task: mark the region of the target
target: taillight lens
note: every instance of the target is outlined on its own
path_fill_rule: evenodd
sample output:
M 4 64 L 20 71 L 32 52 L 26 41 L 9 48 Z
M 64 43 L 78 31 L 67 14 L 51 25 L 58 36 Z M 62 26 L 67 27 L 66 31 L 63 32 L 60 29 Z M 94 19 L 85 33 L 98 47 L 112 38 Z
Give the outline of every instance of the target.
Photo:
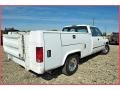
M 36 47 L 36 62 L 40 63 L 43 62 L 43 47 Z

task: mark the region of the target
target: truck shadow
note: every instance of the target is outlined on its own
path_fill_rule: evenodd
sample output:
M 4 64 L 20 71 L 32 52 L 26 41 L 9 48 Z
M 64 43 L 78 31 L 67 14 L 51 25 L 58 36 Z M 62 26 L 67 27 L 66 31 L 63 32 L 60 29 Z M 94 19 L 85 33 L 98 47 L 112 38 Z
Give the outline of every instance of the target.
M 62 74 L 62 70 L 61 72 L 62 68 L 61 70 L 62 67 L 60 67 L 56 69 L 49 72 L 45 72 L 44 74 L 37 74 L 31 71 L 29 71 L 36 75 L 36 78 L 41 78 L 47 80 L 51 80 L 58 77 L 58 76 Z
M 38 78 L 42 77 L 40 78 L 47 80 L 51 80 L 55 78 L 56 78 L 62 74 L 62 67 L 60 67 L 50 72 L 46 72 L 46 73 L 39 75 L 41 74 L 36 74 L 35 72 L 36 77 Z M 99 53 L 97 53 L 86 57 L 79 60 L 79 65 L 80 65 L 86 62 L 99 55 L 101 54 Z M 32 73 L 34 73 L 33 71 Z
M 62 74 L 62 68 L 60 68 L 62 67 L 58 68 L 52 71 L 51 73 L 47 72 L 42 75 L 42 78 L 46 80 L 51 80 L 55 78 L 56 78 Z
M 119 44 L 109 44 L 112 46 L 119 46 Z

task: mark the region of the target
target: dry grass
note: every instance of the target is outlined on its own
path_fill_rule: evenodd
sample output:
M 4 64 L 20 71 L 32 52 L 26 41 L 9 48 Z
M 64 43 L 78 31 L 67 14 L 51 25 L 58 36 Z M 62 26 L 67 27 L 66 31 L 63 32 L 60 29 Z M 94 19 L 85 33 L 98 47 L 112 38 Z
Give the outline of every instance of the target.
M 31 72 L 26 71 L 26 70 L 17 64 L 12 61 L 8 61 L 5 54 L 4 53 L 2 64 L 3 64 L 2 71 L 3 71 L 2 76 L 4 84 L 113 84 L 117 83 L 118 75 L 118 46 L 112 46 L 114 45 L 110 46 L 110 50 L 109 54 L 105 55 L 102 55 L 98 54 L 90 56 L 91 57 L 84 58 L 84 62 L 83 60 L 81 60 L 77 71 L 74 75 L 70 76 L 66 76 L 60 73 L 58 68 L 54 74 L 50 74 L 46 73 L 42 75 L 37 75 Z

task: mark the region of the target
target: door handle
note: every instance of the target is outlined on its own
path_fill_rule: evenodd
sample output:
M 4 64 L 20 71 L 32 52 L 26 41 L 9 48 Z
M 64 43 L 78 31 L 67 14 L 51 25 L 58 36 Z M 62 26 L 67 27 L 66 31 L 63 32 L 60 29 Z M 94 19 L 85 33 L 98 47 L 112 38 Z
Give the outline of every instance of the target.
M 73 37 L 74 40 L 76 37 L 76 35 L 71 36 Z
M 99 42 L 99 37 L 98 40 Z

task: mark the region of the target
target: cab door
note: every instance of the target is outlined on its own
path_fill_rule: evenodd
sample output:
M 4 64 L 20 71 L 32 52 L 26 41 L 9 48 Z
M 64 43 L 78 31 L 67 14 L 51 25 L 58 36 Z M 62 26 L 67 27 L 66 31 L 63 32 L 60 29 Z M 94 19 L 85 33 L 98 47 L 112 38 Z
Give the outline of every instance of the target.
M 94 27 L 90 27 L 92 35 L 92 40 L 93 48 L 92 46 L 93 52 L 93 53 L 97 52 L 103 49 L 104 48 L 104 44 L 102 34 L 100 30 L 98 28 Z

